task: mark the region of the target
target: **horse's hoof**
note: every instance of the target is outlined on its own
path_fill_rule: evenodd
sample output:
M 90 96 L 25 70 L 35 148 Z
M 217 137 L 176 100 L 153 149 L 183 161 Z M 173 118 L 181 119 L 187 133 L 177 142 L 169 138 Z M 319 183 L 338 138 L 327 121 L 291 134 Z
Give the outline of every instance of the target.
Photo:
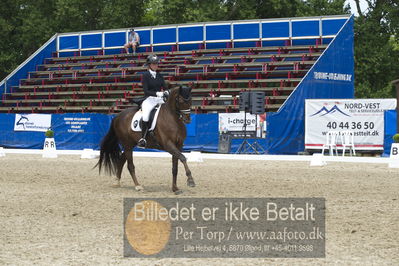
M 110 186 L 113 188 L 117 188 L 121 187 L 120 182 L 120 180 L 119 179 L 115 179 L 113 184 Z
M 140 185 L 136 186 L 135 187 L 136 192 L 137 191 L 141 191 L 145 189 Z
M 174 191 L 175 195 L 178 195 L 183 193 L 183 191 L 179 189 L 179 190 Z
M 196 185 L 193 179 L 188 179 L 187 181 L 187 185 L 190 187 L 195 187 Z

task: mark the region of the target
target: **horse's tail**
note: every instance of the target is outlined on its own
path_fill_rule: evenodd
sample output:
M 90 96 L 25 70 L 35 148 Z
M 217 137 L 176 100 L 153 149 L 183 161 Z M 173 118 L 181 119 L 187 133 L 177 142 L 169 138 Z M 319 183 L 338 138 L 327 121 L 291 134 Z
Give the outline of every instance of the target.
M 115 132 L 114 127 L 115 120 L 113 119 L 109 130 L 107 134 L 103 139 L 101 143 L 100 157 L 98 162 L 95 167 L 99 167 L 100 174 L 103 167 L 104 167 L 105 172 L 111 175 L 116 173 L 117 166 L 121 158 L 121 151 L 118 139 Z

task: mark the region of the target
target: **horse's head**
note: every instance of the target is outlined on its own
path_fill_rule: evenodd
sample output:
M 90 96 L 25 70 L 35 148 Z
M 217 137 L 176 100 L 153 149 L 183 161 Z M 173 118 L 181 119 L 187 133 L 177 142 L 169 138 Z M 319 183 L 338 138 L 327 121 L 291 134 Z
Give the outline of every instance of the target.
M 174 106 L 171 108 L 175 109 L 177 114 L 182 121 L 187 124 L 191 122 L 191 118 L 190 115 L 192 102 L 191 97 L 191 88 L 189 87 L 184 86 L 180 86 L 178 87 L 172 88 L 170 93 L 169 100 L 171 100 L 174 102 Z

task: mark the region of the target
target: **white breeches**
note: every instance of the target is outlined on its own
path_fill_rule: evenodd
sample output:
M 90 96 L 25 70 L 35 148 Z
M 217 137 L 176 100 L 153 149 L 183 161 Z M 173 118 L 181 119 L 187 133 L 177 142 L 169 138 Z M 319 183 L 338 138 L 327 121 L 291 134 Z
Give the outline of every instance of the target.
M 164 103 L 163 98 L 150 96 L 145 100 L 143 101 L 142 106 L 143 117 L 143 121 L 148 122 L 149 120 L 150 114 L 152 110 L 156 105 Z

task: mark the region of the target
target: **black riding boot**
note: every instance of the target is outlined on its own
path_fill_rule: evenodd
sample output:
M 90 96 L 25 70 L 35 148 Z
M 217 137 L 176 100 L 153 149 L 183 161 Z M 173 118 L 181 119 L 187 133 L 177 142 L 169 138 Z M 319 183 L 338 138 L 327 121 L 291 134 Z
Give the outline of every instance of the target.
M 147 122 L 143 121 L 142 126 L 142 137 L 138 142 L 138 147 L 143 148 L 145 148 L 147 143 L 146 142 L 146 137 L 148 132 L 149 126 L 149 122 Z

